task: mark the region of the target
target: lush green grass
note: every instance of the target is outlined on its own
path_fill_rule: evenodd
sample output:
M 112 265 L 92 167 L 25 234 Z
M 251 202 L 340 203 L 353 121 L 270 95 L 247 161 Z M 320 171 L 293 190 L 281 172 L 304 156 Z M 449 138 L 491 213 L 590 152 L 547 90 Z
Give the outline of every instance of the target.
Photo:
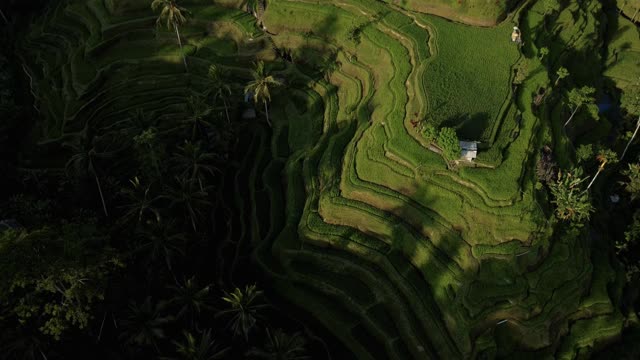
M 505 17 L 507 12 L 516 2 L 512 0 L 487 1 L 477 0 L 462 1 L 452 0 L 383 0 L 386 2 L 398 5 L 404 8 L 420 12 L 431 13 L 458 21 L 476 25 L 493 25 Z
M 494 28 L 482 29 L 463 26 L 432 16 L 421 16 L 421 20 L 435 28 L 436 44 L 435 53 L 426 70 L 426 88 L 430 111 L 426 118 L 436 126 L 447 126 L 456 128 L 462 139 L 481 141 L 488 147 L 493 143 L 494 128 L 500 125 L 503 104 L 508 101 L 511 94 L 510 80 L 512 75 L 511 68 L 515 63 L 519 55 L 518 48 L 510 40 L 512 23 L 508 21 Z
M 640 34 L 637 26 L 627 19 L 622 17 L 617 17 L 617 27 L 611 29 L 612 34 L 612 40 L 608 45 L 608 49 L 607 68 L 605 72 L 606 76 L 614 80 L 618 87 L 623 89 L 629 85 L 636 83 L 638 81 L 630 74 L 637 74 L 640 70 Z

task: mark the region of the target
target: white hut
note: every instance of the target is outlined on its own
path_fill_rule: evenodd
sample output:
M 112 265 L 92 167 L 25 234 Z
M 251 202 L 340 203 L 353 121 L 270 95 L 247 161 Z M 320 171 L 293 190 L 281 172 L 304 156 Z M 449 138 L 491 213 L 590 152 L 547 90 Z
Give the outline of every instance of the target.
M 477 146 L 478 142 L 472 141 L 461 141 L 459 142 L 461 149 L 461 160 L 472 161 L 476 159 L 477 155 Z

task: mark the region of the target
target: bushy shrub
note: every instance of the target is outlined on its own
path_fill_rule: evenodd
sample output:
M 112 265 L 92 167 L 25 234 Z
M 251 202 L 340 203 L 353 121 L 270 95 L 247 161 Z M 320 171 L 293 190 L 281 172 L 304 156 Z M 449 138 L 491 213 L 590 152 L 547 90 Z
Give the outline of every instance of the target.
M 434 126 L 430 124 L 427 124 L 423 126 L 422 131 L 422 135 L 427 142 L 431 144 L 435 141 L 438 136 L 437 130 Z
M 460 157 L 461 149 L 458 137 L 455 130 L 451 128 L 443 127 L 440 131 L 438 135 L 437 142 L 438 146 L 442 149 L 442 153 L 445 158 L 449 161 L 455 160 Z

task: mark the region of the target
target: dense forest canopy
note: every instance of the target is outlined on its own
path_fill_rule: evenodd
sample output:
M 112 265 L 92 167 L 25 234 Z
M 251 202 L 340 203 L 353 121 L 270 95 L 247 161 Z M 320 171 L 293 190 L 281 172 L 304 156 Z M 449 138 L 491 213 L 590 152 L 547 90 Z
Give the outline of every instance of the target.
M 10 0 L 0 3 L 0 167 L 0 354 L 8 359 L 349 359 L 638 358 L 640 292 L 640 63 L 639 2 L 619 0 L 450 0 L 352 0 L 330 1 L 274 0 Z

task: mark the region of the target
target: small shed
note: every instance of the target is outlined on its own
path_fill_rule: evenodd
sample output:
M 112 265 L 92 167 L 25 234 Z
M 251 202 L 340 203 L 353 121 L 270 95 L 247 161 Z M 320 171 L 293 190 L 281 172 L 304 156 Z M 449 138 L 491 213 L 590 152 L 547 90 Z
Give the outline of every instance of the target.
M 521 34 L 521 32 L 519 28 L 517 27 L 513 27 L 513 31 L 511 35 L 511 41 L 516 43 L 518 44 L 522 43 Z
M 478 142 L 472 141 L 461 141 L 459 142 L 461 149 L 461 160 L 463 160 L 472 161 L 476 159 L 477 155 L 477 146 Z

